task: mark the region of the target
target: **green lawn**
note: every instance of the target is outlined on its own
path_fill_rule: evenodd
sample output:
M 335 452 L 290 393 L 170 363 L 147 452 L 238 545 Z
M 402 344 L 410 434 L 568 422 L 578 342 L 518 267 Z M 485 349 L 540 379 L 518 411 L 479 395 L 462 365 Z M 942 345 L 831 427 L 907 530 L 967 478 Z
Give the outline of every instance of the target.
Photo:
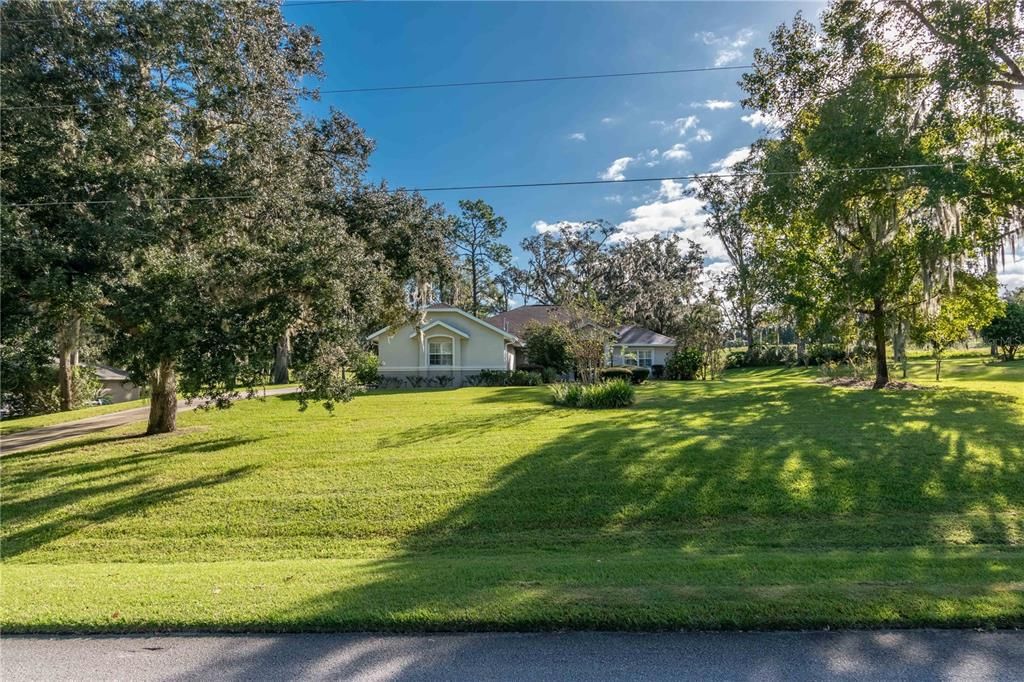
M 660 383 L 641 387 L 635 407 L 589 412 L 551 407 L 545 388 L 487 388 L 379 393 L 360 397 L 331 415 L 313 407 L 301 414 L 293 396 L 238 403 L 228 411 L 183 413 L 178 434 L 137 439 L 138 426 L 3 458 L 3 587 L 0 625 L 7 631 L 179 629 L 278 630 L 353 629 L 723 628 L 934 625 L 1024 626 L 1024 362 L 989 365 L 977 358 L 950 361 L 940 390 L 878 393 L 816 385 L 811 372 L 769 369 L 731 372 L 721 383 Z M 930 385 L 931 363 L 916 361 L 911 379 Z
M 60 412 L 0 420 L 0 434 L 8 435 L 33 429 L 82 419 L 144 406 L 148 404 L 148 399 L 141 399 L 119 403 L 86 407 L 65 412 Z

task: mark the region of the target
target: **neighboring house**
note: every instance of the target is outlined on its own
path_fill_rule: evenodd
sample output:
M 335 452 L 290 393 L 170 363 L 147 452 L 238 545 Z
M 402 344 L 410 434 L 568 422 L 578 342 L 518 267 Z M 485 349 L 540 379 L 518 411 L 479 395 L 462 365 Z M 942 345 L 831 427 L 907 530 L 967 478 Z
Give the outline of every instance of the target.
M 462 385 L 467 377 L 479 374 L 481 370 L 514 370 L 528 364 L 522 339 L 525 329 L 531 322 L 542 324 L 560 323 L 603 328 L 590 321 L 579 322 L 564 308 L 557 306 L 527 305 L 482 320 L 459 308 L 441 304 L 434 304 L 423 309 L 414 321 L 395 327 L 387 327 L 369 335 L 368 340 L 376 345 L 380 363 L 379 372 L 382 376 L 406 380 L 410 377 L 435 378 L 439 376 L 450 377 L 452 385 Z M 675 346 L 674 339 L 635 325 L 627 325 L 615 331 L 605 330 L 610 340 L 607 345 L 608 361 L 615 366 L 627 364 L 644 366 L 663 365 Z
M 648 367 L 663 365 L 676 346 L 675 339 L 636 325 L 626 325 L 614 331 L 606 330 L 609 338 L 615 340 L 608 344 L 609 363 L 613 365 L 637 365 Z M 599 325 L 589 320 L 577 321 L 567 309 L 561 306 L 541 305 L 527 305 L 487 318 L 487 322 L 523 338 L 527 326 L 531 323 L 549 324 L 553 323 L 570 324 L 580 324 L 602 329 Z M 518 341 L 514 346 L 516 354 L 516 367 L 528 364 L 523 343 Z
M 637 365 L 649 368 L 656 365 L 664 366 L 668 357 L 673 352 L 676 345 L 675 339 L 636 325 L 627 325 L 620 328 L 617 332 L 617 341 L 612 350 L 612 365 Z
M 379 372 L 382 376 L 403 379 L 414 376 L 433 378 L 440 376 L 450 377 L 453 385 L 461 385 L 468 376 L 479 374 L 481 370 L 511 370 L 515 368 L 515 357 L 512 345 L 518 342 L 518 337 L 455 307 L 435 303 L 422 310 L 415 321 L 379 330 L 367 338 L 377 346 L 380 363 Z
M 118 403 L 136 400 L 140 397 L 140 388 L 131 382 L 128 375 L 125 371 L 107 366 L 97 365 L 92 368 L 101 385 L 97 396 L 106 402 Z

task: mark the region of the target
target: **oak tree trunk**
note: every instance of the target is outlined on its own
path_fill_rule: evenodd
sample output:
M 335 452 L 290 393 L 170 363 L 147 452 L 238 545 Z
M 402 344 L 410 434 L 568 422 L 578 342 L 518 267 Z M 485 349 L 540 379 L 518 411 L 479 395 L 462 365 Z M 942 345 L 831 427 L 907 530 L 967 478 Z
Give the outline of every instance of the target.
M 875 297 L 871 315 L 873 324 L 875 350 L 876 372 L 873 388 L 878 389 L 884 388 L 889 382 L 889 372 L 886 351 L 887 340 L 886 335 L 884 302 L 880 299 Z
M 73 372 L 71 362 L 71 351 L 66 345 L 62 344 L 60 349 L 59 356 L 58 378 L 60 411 L 68 411 L 72 409 L 73 383 Z
M 286 330 L 275 345 L 275 356 L 273 366 L 271 372 L 272 375 L 271 380 L 271 384 L 286 384 L 289 380 L 289 367 L 291 346 L 290 345 L 290 332 Z
M 173 432 L 176 428 L 176 410 L 177 406 L 176 379 L 173 361 L 166 359 L 161 361 L 160 366 L 152 372 L 150 383 L 151 394 L 149 419 L 146 434 L 148 435 Z
M 74 369 L 78 363 L 78 339 L 80 331 L 80 320 L 74 316 L 66 325 L 61 328 L 57 336 L 58 354 L 58 382 L 60 410 L 67 411 L 73 409 L 74 391 Z

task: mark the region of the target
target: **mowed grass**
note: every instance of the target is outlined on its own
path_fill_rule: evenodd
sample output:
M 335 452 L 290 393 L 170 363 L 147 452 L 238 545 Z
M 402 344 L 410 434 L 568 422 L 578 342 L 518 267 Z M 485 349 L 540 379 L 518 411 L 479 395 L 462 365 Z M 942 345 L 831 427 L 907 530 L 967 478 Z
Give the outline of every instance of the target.
M 359 397 L 330 415 L 315 407 L 301 413 L 293 396 L 238 403 L 227 411 L 182 413 L 178 434 L 138 439 L 139 425 L 2 458 L 2 628 L 12 631 L 249 630 L 401 630 L 602 628 L 619 629 L 1024 625 L 1024 362 L 993 364 L 972 358 L 948 361 L 940 389 L 884 393 L 830 388 L 814 383 L 814 372 L 776 369 L 737 371 L 718 382 L 659 383 L 642 386 L 633 408 L 592 412 L 552 407 L 545 388 L 484 388 L 376 393 Z M 932 386 L 930 362 L 914 362 L 911 379 Z

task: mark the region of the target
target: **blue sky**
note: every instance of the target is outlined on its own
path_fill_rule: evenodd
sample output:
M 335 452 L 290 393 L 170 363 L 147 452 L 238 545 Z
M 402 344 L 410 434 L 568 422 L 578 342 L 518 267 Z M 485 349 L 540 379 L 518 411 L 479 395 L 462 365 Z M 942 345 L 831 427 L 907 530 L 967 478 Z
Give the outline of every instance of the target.
M 737 71 L 450 89 L 326 95 L 311 111 L 334 105 L 353 117 L 377 141 L 370 177 L 387 179 L 393 188 L 674 175 L 704 171 L 755 139 L 761 128 L 743 120 Z M 753 48 L 766 44 L 770 30 L 800 10 L 814 17 L 822 3 L 728 2 L 684 2 L 680 3 L 361 3 L 284 7 L 288 19 L 314 26 L 322 38 L 326 76 L 323 89 L 667 69 L 748 63 Z M 607 219 L 631 234 L 677 231 L 708 244 L 716 257 L 716 243 L 703 237 L 696 201 L 679 196 L 681 186 L 651 184 L 427 193 L 454 211 L 459 198 L 484 198 L 510 223 L 506 239 L 515 248 L 522 238 L 561 220 Z
M 718 169 L 742 156 L 742 150 L 764 132 L 758 113 L 741 109 L 737 71 L 443 89 L 324 95 L 321 102 L 308 104 L 310 112 L 323 112 L 332 104 L 354 118 L 378 144 L 369 169 L 371 179 L 386 178 L 393 188 L 684 175 Z M 824 2 L 718 2 L 633 3 L 453 2 L 444 3 L 390 2 L 284 6 L 285 16 L 294 22 L 313 26 L 322 38 L 326 89 L 523 78 L 748 64 L 754 48 L 766 45 L 771 31 L 800 11 L 813 20 Z M 720 245 L 705 234 L 699 202 L 683 194 L 683 182 L 425 193 L 455 213 L 459 198 L 484 199 L 509 221 L 506 241 L 518 256 L 522 238 L 562 221 L 605 219 L 618 226 L 623 236 L 675 232 L 706 246 L 712 271 L 725 265 Z M 1000 278 L 1005 285 L 1024 286 L 1024 260 L 1009 263 Z

